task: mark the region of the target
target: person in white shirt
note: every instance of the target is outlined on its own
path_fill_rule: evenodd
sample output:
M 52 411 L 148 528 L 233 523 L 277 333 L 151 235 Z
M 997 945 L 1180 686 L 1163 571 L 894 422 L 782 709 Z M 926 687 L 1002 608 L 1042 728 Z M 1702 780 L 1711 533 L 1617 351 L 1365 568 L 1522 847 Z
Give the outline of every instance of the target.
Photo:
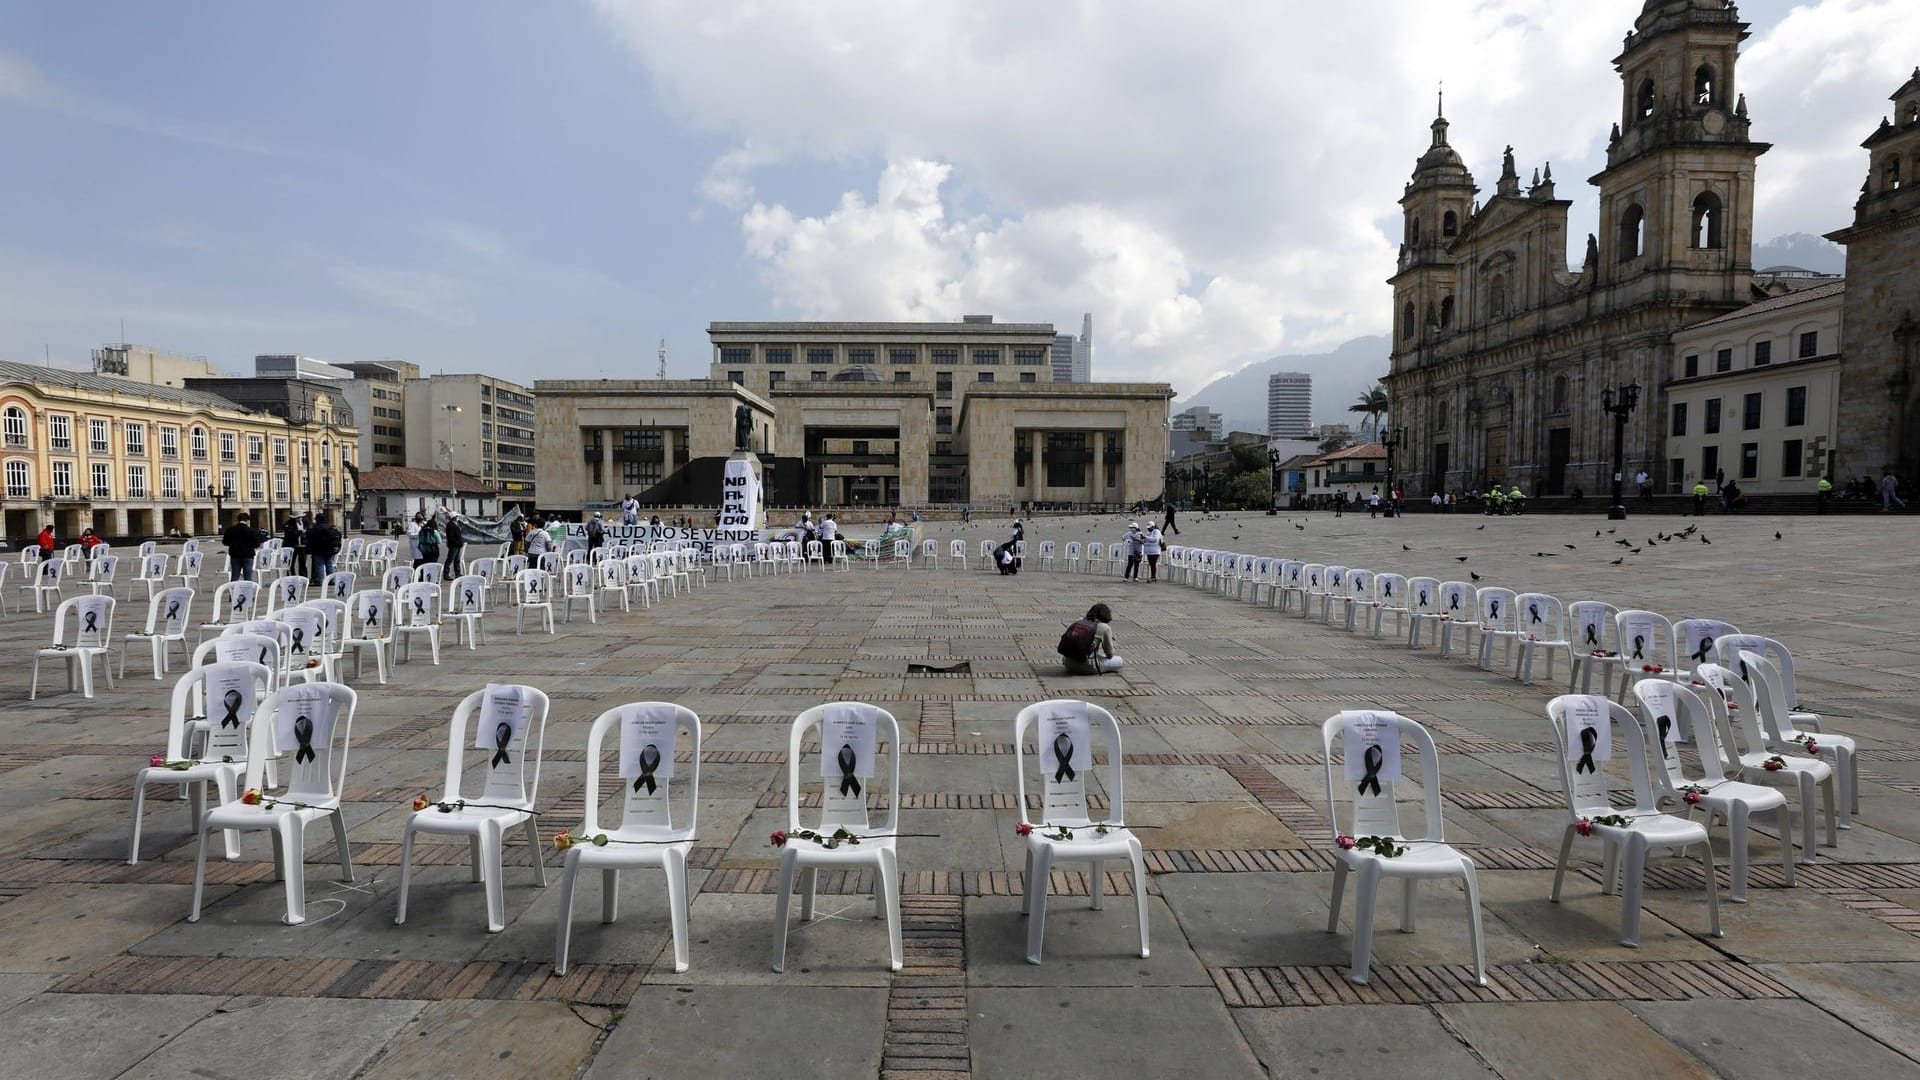
M 1123 536 L 1123 542 L 1126 547 L 1126 559 L 1123 579 L 1138 580 L 1144 551 L 1144 536 L 1137 522 L 1129 524 Z
M 830 565 L 833 560 L 832 544 L 837 538 L 837 522 L 829 512 L 823 518 L 820 524 L 819 529 L 823 552 L 824 561 Z
M 1150 581 L 1157 581 L 1157 564 L 1163 550 L 1163 536 L 1160 527 L 1149 523 L 1142 539 L 1142 548 L 1148 564 Z

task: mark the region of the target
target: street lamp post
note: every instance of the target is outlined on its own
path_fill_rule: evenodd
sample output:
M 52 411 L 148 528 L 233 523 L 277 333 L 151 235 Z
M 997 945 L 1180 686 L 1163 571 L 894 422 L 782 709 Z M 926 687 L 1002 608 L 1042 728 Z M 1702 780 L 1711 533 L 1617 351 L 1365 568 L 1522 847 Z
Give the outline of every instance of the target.
M 450 507 L 457 502 L 457 484 L 456 486 L 453 447 L 453 417 L 463 411 L 459 404 L 444 403 L 440 406 L 448 420 L 448 437 L 443 446 L 448 457 Z
M 1399 501 L 1393 497 L 1396 489 L 1395 450 L 1406 443 L 1406 428 L 1389 428 L 1381 442 L 1386 451 L 1386 477 L 1388 492 L 1389 516 L 1397 516 L 1400 512 Z
M 1206 504 L 1211 501 L 1212 496 L 1210 463 L 1203 462 L 1201 469 L 1200 501 L 1202 509 L 1205 509 Z
M 1281 455 L 1277 449 L 1269 449 L 1267 453 L 1270 469 L 1270 495 L 1268 516 L 1276 516 L 1279 488 Z
M 1623 498 L 1624 452 L 1624 428 L 1638 401 L 1640 387 L 1636 379 L 1617 391 L 1610 386 L 1603 389 L 1603 410 L 1614 418 L 1614 442 L 1611 502 L 1607 516 L 1609 520 L 1624 520 L 1628 517 Z

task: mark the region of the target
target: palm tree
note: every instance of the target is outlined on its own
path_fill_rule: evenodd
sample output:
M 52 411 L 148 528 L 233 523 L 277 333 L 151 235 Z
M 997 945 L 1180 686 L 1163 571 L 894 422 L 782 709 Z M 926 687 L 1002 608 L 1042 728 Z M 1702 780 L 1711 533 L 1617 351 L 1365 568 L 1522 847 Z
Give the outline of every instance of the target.
M 1349 406 L 1349 412 L 1365 415 L 1377 426 L 1380 417 L 1388 413 L 1389 403 L 1388 395 L 1382 386 L 1376 384 L 1373 388 L 1360 394 L 1356 402 Z

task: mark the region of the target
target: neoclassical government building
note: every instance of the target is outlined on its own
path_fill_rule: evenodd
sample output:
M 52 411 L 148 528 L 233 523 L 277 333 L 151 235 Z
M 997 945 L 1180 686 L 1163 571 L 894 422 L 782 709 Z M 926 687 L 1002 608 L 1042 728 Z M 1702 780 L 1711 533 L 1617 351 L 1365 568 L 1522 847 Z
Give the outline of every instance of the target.
M 1612 432 L 1601 413 L 1602 389 L 1638 381 L 1641 406 L 1626 429 L 1626 472 L 1663 470 L 1662 385 L 1669 370 L 1672 332 L 1743 306 L 1753 299 L 1751 258 L 1755 162 L 1769 147 L 1751 138 L 1747 105 L 1737 82 L 1738 50 L 1748 28 L 1726 0 L 1649 0 L 1613 63 L 1621 78 L 1620 117 L 1608 143 L 1606 167 L 1589 179 L 1599 190 L 1599 233 L 1587 237 L 1582 265 L 1567 266 L 1569 201 L 1558 198 L 1550 164 L 1523 182 L 1510 147 L 1492 195 L 1481 203 L 1476 181 L 1448 140 L 1449 122 L 1440 115 L 1401 200 L 1405 232 L 1393 285 L 1395 321 L 1388 386 L 1396 425 L 1409 430 L 1404 474 L 1409 493 L 1518 483 L 1534 494 L 1605 491 L 1610 471 Z

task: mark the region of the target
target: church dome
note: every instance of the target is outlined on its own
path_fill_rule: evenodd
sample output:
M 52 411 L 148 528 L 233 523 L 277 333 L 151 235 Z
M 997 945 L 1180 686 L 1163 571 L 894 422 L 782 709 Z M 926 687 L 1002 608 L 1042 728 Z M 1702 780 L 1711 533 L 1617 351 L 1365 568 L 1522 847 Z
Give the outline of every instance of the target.
M 837 382 L 883 382 L 881 376 L 873 368 L 863 365 L 852 365 L 834 372 L 830 381 Z

